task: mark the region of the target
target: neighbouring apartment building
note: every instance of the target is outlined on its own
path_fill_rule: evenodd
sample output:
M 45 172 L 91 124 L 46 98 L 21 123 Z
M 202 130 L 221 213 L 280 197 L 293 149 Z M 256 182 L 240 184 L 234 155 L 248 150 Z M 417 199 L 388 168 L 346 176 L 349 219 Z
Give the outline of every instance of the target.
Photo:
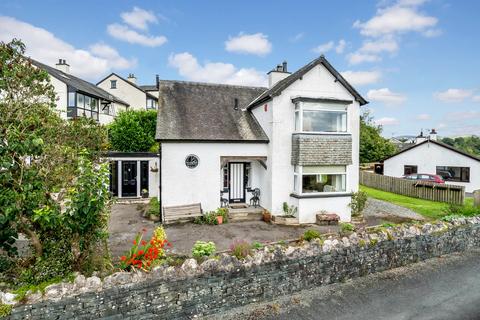
M 156 85 L 155 86 L 138 86 L 136 77 L 132 74 L 128 75 L 127 79 L 124 78 L 115 73 L 112 73 L 97 83 L 97 86 L 127 102 L 130 106 L 130 110 L 156 110 L 158 107 L 158 89 Z M 148 87 L 149 90 L 144 89 L 143 87 Z M 158 75 L 157 77 L 157 85 L 158 83 Z
M 297 216 L 300 223 L 314 223 L 316 214 L 323 211 L 339 214 L 341 221 L 349 221 L 351 217 L 350 205 L 352 193 L 358 191 L 359 169 L 359 108 L 367 102 L 332 66 L 323 55 L 293 73 L 288 72 L 286 62 L 269 72 L 269 88 L 161 80 L 157 82 L 159 101 L 156 137 L 160 144 L 160 192 L 159 197 L 162 207 L 200 203 L 205 211 L 217 209 L 225 201 L 231 203 L 249 203 L 254 189 L 260 190 L 260 205 L 275 215 L 282 214 L 283 202 L 298 207 Z
M 60 59 L 54 67 L 49 66 L 32 59 L 33 65 L 46 71 L 49 75 L 57 97 L 56 107 L 61 117 L 65 119 L 69 119 L 77 117 L 86 117 L 91 118 L 102 124 L 107 124 L 111 122 L 119 112 L 126 110 L 130 106 L 127 102 L 85 80 L 79 78 L 71 74 L 69 70 L 69 66 L 65 60 Z

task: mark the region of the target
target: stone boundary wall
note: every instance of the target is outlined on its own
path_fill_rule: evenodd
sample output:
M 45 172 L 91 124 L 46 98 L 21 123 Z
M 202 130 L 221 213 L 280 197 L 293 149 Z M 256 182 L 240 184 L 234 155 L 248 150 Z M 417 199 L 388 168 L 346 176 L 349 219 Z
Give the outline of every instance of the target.
M 346 237 L 321 241 L 315 240 L 300 246 L 275 246 L 256 251 L 254 255 L 242 261 L 223 253 L 219 259 L 209 259 L 198 265 L 194 259 L 187 259 L 180 267 L 158 267 L 149 274 L 137 272 L 128 273 L 124 272 L 116 273 L 101 280 L 96 277 L 77 276 L 74 283 L 55 284 L 47 288 L 44 296 L 33 294 L 27 303 L 14 308 L 9 319 L 169 319 L 190 319 L 195 316 L 208 315 L 251 303 L 266 301 L 301 290 L 343 281 L 455 252 L 461 252 L 480 245 L 480 218 L 461 218 L 449 223 L 439 222 L 433 224 L 411 225 L 379 229 L 374 233 L 354 233 Z

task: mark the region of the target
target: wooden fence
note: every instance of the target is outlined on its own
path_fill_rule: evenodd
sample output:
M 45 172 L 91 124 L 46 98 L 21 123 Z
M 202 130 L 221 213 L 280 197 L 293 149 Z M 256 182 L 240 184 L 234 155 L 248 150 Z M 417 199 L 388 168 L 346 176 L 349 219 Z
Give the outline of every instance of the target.
M 360 171 L 360 184 L 369 187 L 406 196 L 418 198 L 440 202 L 444 202 L 452 204 L 464 204 L 465 191 L 463 186 L 416 181 L 382 175 L 364 171 Z

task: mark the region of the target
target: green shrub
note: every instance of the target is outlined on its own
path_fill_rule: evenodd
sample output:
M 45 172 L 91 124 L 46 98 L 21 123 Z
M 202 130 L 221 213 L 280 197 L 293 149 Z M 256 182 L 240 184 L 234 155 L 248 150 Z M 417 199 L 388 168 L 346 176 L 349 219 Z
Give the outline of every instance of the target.
M 230 254 L 240 260 L 244 259 L 248 256 L 252 254 L 252 247 L 249 243 L 244 240 L 238 240 L 240 241 L 236 241 L 232 244 L 230 246 L 229 251 L 230 249 Z
M 196 241 L 192 249 L 192 255 L 193 257 L 198 259 L 199 258 L 208 257 L 212 255 L 216 250 L 216 247 L 214 242 L 213 242 Z
M 297 211 L 297 207 L 293 205 L 289 206 L 287 202 L 283 202 L 282 208 L 284 213 L 284 216 L 289 217 L 294 217 Z
M 303 239 L 306 241 L 311 241 L 313 239 L 317 239 L 321 238 L 321 234 L 317 231 L 312 229 L 308 229 L 310 230 L 306 230 L 303 235 Z
M 363 211 L 366 205 L 367 198 L 367 194 L 366 193 L 362 191 L 358 191 L 358 192 L 353 193 L 351 202 L 349 205 L 351 209 L 351 212 L 352 216 L 360 216 Z
M 457 216 L 470 217 L 480 215 L 480 207 L 475 207 L 472 205 L 450 205 L 448 209 L 447 208 L 447 213 L 448 215 Z
M 346 233 L 353 232 L 355 229 L 354 225 L 350 223 L 340 223 L 341 231 L 342 233 Z
M 157 112 L 152 110 L 128 110 L 120 113 L 108 127 L 108 136 L 111 147 L 112 150 L 126 152 L 146 152 L 158 148 L 158 144 L 155 140 L 155 136 Z
M 215 211 L 206 212 L 203 216 L 194 218 L 194 223 L 199 224 L 217 225 L 218 223 L 217 216 L 222 216 L 223 218 L 223 223 L 227 223 L 228 221 L 228 209 L 226 208 L 219 208 Z
M 149 207 L 147 211 L 148 215 L 160 216 L 160 205 L 158 200 L 157 197 L 152 197 L 154 198 L 151 198 L 149 203 Z
M 254 241 L 252 244 L 252 248 L 255 249 L 261 249 L 265 246 L 263 244 L 257 241 Z
M 74 270 L 73 266 L 74 258 L 72 253 L 71 253 L 68 240 L 64 239 L 53 239 L 44 244 L 44 253 L 42 257 L 36 259 L 33 265 L 23 271 L 20 276 L 20 283 L 27 285 L 36 285 L 54 280 L 62 279 L 68 277 Z
M 13 306 L 11 305 L 5 305 L 7 304 L 0 303 L 0 318 L 5 318 L 10 315 L 13 308 Z

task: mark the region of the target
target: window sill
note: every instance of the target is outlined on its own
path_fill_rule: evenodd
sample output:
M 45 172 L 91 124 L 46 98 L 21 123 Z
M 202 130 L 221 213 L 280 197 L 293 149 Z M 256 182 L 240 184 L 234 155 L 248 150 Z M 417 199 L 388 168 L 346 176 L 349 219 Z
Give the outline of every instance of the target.
M 290 195 L 291 197 L 299 199 L 316 198 L 323 198 L 344 197 L 349 197 L 353 195 L 353 193 L 347 192 L 320 192 L 316 193 L 302 193 L 304 194 L 292 193 Z
M 341 135 L 345 136 L 348 135 L 352 135 L 351 133 L 347 132 L 317 132 L 305 131 L 307 132 L 301 131 L 302 132 L 295 131 L 297 132 L 293 132 L 293 135 Z

